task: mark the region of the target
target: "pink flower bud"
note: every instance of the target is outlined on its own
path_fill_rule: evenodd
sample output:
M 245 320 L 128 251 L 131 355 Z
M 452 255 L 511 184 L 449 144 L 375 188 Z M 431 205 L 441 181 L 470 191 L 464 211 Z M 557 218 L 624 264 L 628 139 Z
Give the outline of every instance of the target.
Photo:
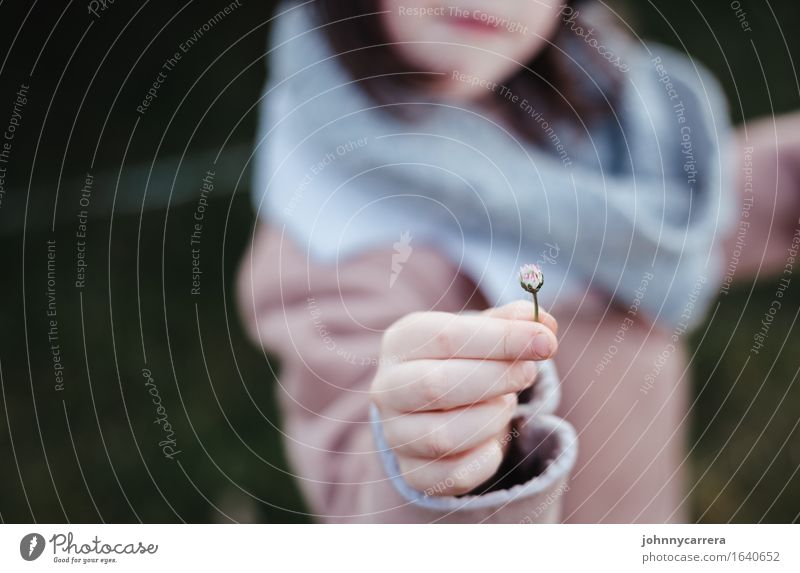
M 520 283 L 522 288 L 529 293 L 537 293 L 542 286 L 544 281 L 542 272 L 539 266 L 535 264 L 526 264 L 520 268 Z

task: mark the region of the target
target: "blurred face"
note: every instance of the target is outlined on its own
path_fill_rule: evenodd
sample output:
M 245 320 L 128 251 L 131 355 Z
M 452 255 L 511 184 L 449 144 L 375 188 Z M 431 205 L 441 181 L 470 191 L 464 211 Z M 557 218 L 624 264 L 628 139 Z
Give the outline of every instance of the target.
M 485 95 L 517 71 L 547 45 L 548 38 L 554 33 L 562 12 L 563 0 L 380 0 L 386 33 L 406 61 L 419 70 L 439 72 L 445 74 L 437 87 L 446 94 L 457 99 L 477 99 Z

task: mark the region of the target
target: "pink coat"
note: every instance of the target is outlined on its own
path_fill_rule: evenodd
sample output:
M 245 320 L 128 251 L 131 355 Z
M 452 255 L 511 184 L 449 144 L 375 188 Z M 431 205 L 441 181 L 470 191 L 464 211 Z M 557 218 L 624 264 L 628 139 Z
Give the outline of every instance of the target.
M 417 246 L 395 283 L 390 287 L 392 249 L 380 249 L 331 267 L 314 263 L 280 230 L 261 224 L 241 268 L 238 287 L 239 307 L 248 332 L 255 342 L 280 359 L 278 394 L 289 461 L 316 520 L 331 522 L 467 522 L 542 523 L 560 521 L 563 494 L 570 489 L 566 480 L 575 462 L 577 443 L 572 427 L 552 414 L 558 404 L 558 386 L 550 378 L 537 383 L 530 399 L 518 409 L 515 436 L 507 461 L 515 469 L 501 487 L 483 494 L 458 497 L 432 497 L 409 487 L 399 474 L 391 451 L 383 444 L 379 420 L 370 415 L 369 388 L 377 366 L 382 331 L 401 316 L 417 310 L 458 311 L 487 308 L 475 285 L 433 249 Z

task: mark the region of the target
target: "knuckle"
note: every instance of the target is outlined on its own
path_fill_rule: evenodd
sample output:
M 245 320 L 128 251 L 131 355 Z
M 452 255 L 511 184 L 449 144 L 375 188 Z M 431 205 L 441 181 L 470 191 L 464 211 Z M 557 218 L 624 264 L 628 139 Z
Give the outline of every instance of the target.
M 492 422 L 492 427 L 496 426 L 501 430 L 508 424 L 515 414 L 519 400 L 516 392 L 510 392 L 497 398 L 496 413 L 493 417 Z
M 456 444 L 445 427 L 441 426 L 432 430 L 428 435 L 425 442 L 426 454 L 433 458 L 439 458 L 447 456 L 455 448 Z
M 435 334 L 432 341 L 435 350 L 439 355 L 446 356 L 451 356 L 453 348 L 453 336 L 448 330 L 444 329 Z
M 382 430 L 386 443 L 394 452 L 399 461 L 403 452 L 403 443 L 404 441 L 401 436 L 402 432 L 397 427 L 397 422 L 392 420 L 384 420 L 382 423 Z
M 511 379 L 509 384 L 512 391 L 518 391 L 527 388 L 531 382 L 535 379 L 538 369 L 536 363 L 532 361 L 519 361 L 513 365 L 513 367 L 509 369 L 509 375 Z
M 516 333 L 514 322 L 509 321 L 503 326 L 502 339 L 503 356 L 509 356 L 509 353 L 515 353 L 514 340 Z
M 448 388 L 448 377 L 444 369 L 440 367 L 432 370 L 425 375 L 421 383 L 421 397 L 426 404 L 436 404 L 440 402 L 443 397 L 447 394 Z

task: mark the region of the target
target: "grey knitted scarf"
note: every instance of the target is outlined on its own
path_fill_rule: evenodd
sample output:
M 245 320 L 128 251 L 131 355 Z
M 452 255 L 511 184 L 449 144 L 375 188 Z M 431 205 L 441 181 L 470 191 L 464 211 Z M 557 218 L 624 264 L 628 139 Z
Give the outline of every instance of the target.
M 411 122 L 380 108 L 346 73 L 328 45 L 307 5 L 287 5 L 277 19 L 269 52 L 270 80 L 263 96 L 259 137 L 256 149 L 256 202 L 260 216 L 285 228 L 312 256 L 329 263 L 371 248 L 393 246 L 397 255 L 387 262 L 387 280 L 395 280 L 416 245 L 432 244 L 475 280 L 494 304 L 521 297 L 515 274 L 520 263 L 540 262 L 547 278 L 540 299 L 546 306 L 592 289 L 608 295 L 609 299 L 668 325 L 688 328 L 698 323 L 716 292 L 723 266 L 717 243 L 733 222 L 735 203 L 729 189 L 725 148 L 730 137 L 726 106 L 717 83 L 694 62 L 664 47 L 635 43 L 609 27 L 600 36 L 625 66 L 618 106 L 608 119 L 585 128 L 577 118 L 572 125 L 548 119 L 534 102 L 520 102 L 527 116 L 543 130 L 543 143 L 534 145 L 485 109 L 417 94 L 403 103 L 425 109 Z M 604 82 L 592 46 L 577 35 L 564 47 L 589 90 Z

